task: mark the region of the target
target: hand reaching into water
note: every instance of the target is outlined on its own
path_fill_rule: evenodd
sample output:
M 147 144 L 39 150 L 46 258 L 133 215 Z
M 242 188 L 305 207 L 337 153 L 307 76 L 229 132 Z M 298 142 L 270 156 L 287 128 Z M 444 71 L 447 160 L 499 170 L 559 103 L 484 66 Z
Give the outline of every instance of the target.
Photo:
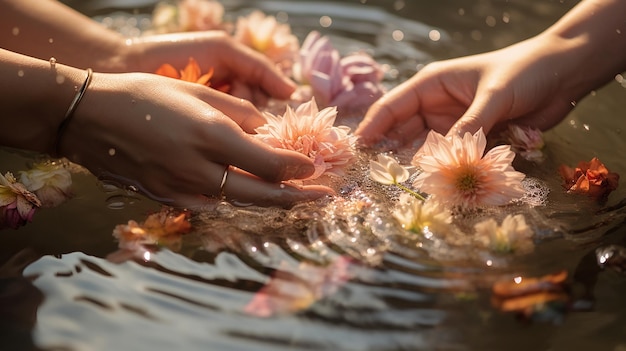
M 310 176 L 314 170 L 312 162 L 299 153 L 272 149 L 246 134 L 266 121 L 252 103 L 202 86 L 152 74 L 164 63 L 183 68 L 192 56 L 200 65 L 203 72 L 213 69 L 215 81 L 233 82 L 234 94 L 261 102 L 267 95 L 281 99 L 289 97 L 296 87 L 264 57 L 220 32 L 181 33 L 129 40 L 56 1 L 5 0 L 0 2 L 0 31 L 13 34 L 0 37 L 0 59 L 0 74 L 4 83 L 0 88 L 0 121 L 12 127 L 0 130 L 0 142 L 4 145 L 54 154 L 57 128 L 78 87 L 84 82 L 86 67 L 94 68 L 93 79 L 60 140 L 60 152 L 91 170 L 95 175 L 113 178 L 125 185 L 132 185 L 160 201 L 186 206 L 201 205 L 211 196 L 219 196 L 225 168 L 231 164 L 223 190 L 228 200 L 261 205 L 288 205 L 300 201 L 311 200 L 333 192 L 327 187 L 296 187 L 279 181 Z
M 231 97 L 200 85 L 147 74 L 95 74 L 89 88 L 62 137 L 61 152 L 72 160 L 85 166 L 97 175 L 104 175 L 133 186 L 161 201 L 187 205 L 201 204 L 207 200 L 200 195 L 220 196 L 220 184 L 226 165 L 232 165 L 224 189 L 224 194 L 229 201 L 262 205 L 288 205 L 300 201 L 311 200 L 332 192 L 329 188 L 312 186 L 302 188 L 278 183 L 283 180 L 309 177 L 314 171 L 312 161 L 299 153 L 273 149 L 257 141 L 241 129 L 240 125 L 248 129 L 257 126 L 262 119 L 259 112 L 249 102 Z
M 626 40 L 622 34 L 626 28 L 621 14 L 626 10 L 626 2 L 613 0 L 590 0 L 581 3 L 552 27 L 537 36 L 506 48 L 483 54 L 432 63 L 382 98 L 371 107 L 356 132 L 366 144 L 373 144 L 384 136 L 403 144 L 413 139 L 423 137 L 431 129 L 443 134 L 473 132 L 482 127 L 487 132 L 501 125 L 512 122 L 544 129 L 550 128 L 562 120 L 580 98 L 591 90 L 605 83 L 626 68 Z

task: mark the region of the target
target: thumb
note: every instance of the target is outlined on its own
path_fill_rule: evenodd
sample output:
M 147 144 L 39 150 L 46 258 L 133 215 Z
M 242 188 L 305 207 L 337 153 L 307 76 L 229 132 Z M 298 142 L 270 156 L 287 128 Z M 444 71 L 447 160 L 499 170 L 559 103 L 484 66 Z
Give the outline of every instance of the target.
M 501 118 L 505 117 L 512 105 L 512 102 L 505 98 L 494 93 L 478 92 L 472 103 L 466 111 L 450 129 L 447 134 L 448 136 L 453 135 L 463 135 L 468 132 L 473 134 L 482 128 L 486 135 Z

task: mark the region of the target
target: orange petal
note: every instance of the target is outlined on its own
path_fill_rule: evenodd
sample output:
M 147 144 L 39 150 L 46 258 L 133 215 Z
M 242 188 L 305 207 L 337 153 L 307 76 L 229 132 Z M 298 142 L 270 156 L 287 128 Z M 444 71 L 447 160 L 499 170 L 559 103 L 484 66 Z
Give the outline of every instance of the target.
M 180 76 L 178 72 L 172 65 L 168 64 L 164 64 L 159 67 L 155 73 L 159 75 L 177 79 L 180 79 Z
M 569 298 L 567 294 L 563 293 L 554 293 L 543 292 L 535 294 L 513 298 L 507 299 L 502 301 L 498 301 L 494 302 L 502 311 L 506 312 L 521 311 L 536 305 L 543 304 L 547 302 L 554 301 L 568 301 Z
M 493 285 L 492 290 L 495 295 L 506 297 L 518 296 L 534 292 L 556 290 L 560 290 L 560 284 L 564 283 L 568 276 L 567 271 L 562 271 L 557 273 L 543 276 L 539 278 L 522 278 L 521 282 L 517 283 L 513 280 L 509 280 L 497 282 Z
M 200 67 L 199 66 L 197 62 L 194 58 L 190 57 L 187 66 L 181 71 L 181 75 L 180 79 L 185 81 L 192 82 L 197 82 L 201 73 Z
M 199 77 L 196 81 L 196 83 L 204 85 L 210 86 L 210 82 L 209 82 L 212 77 L 214 73 L 214 70 L 212 66 L 209 71 L 205 74 Z

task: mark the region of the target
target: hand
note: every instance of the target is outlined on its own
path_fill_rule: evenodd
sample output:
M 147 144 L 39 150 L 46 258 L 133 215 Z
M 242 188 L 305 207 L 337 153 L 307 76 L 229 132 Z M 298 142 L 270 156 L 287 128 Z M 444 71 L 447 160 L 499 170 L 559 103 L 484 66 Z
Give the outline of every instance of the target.
M 487 133 L 494 128 L 510 122 L 545 129 L 552 127 L 564 118 L 577 100 L 586 94 L 588 88 L 571 78 L 581 76 L 576 73 L 577 61 L 571 52 L 575 49 L 573 43 L 543 35 L 503 49 L 483 54 L 432 63 L 428 65 L 410 79 L 390 92 L 371 107 L 356 131 L 366 145 L 374 143 L 384 135 L 402 145 L 411 140 L 424 137 L 430 129 L 443 134 L 474 132 L 481 128 Z
M 229 201 L 262 205 L 290 205 L 296 202 L 312 200 L 331 193 L 331 189 L 319 186 L 298 187 L 278 182 L 295 178 L 306 178 L 314 172 L 312 161 L 299 153 L 271 148 L 245 133 L 240 126 L 254 127 L 263 119 L 252 104 L 197 84 L 145 73 L 110 74 L 94 73 L 92 82 L 61 139 L 61 152 L 71 160 L 85 166 L 97 176 L 111 177 L 128 185 L 132 185 L 156 200 L 184 206 L 200 206 L 208 201 L 204 195 L 219 196 L 221 182 L 226 166 L 231 165 L 224 192 Z
M 226 82 L 232 86 L 231 94 L 251 101 L 258 106 L 265 102 L 267 95 L 279 99 L 288 99 L 295 90 L 295 84 L 276 68 L 274 64 L 261 54 L 235 40 L 221 31 L 209 31 L 149 36 L 136 39 L 130 47 L 125 60 L 137 63 L 129 66 L 126 70 L 154 73 L 158 67 L 165 63 L 182 68 L 187 64 L 190 56 L 197 60 L 203 72 L 214 70 L 212 82 Z

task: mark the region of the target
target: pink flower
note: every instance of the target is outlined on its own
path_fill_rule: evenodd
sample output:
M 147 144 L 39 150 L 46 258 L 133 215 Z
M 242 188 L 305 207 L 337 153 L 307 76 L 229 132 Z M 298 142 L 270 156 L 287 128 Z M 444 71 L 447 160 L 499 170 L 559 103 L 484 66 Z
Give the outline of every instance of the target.
M 41 206 L 41 201 L 21 183 L 18 183 L 12 173 L 8 172 L 3 177 L 0 173 L 0 227 L 7 227 L 16 229 L 23 225 L 27 222 L 31 222 L 37 208 Z
M 290 71 L 297 54 L 299 45 L 297 37 L 291 33 L 291 29 L 288 24 L 279 24 L 274 16 L 267 16 L 262 12 L 257 10 L 253 12 L 248 16 L 238 18 L 234 36 L 237 40 L 263 54 L 285 71 Z
M 273 147 L 297 151 L 311 158 L 314 162 L 316 169 L 315 173 L 308 179 L 315 179 L 325 174 L 340 176 L 344 174 L 344 169 L 355 161 L 355 147 L 356 137 L 350 134 L 350 128 L 346 126 L 334 126 L 337 112 L 336 108 L 330 107 L 319 111 L 316 103 L 313 99 L 294 110 L 287 105 L 285 114 L 281 117 L 266 113 L 268 123 L 256 129 L 256 137 Z
M 223 28 L 222 20 L 224 13 L 224 8 L 221 2 L 209 0 L 182 0 L 178 6 L 178 19 L 180 27 L 183 31 L 195 31 L 218 30 Z
M 503 135 L 507 142 L 511 145 L 511 149 L 515 152 L 520 154 L 525 160 L 537 162 L 543 161 L 544 157 L 542 150 L 545 146 L 541 131 L 531 127 L 524 127 L 511 124 L 503 134 Z
M 286 267 L 281 270 L 277 270 L 266 285 L 254 295 L 253 299 L 245 306 L 245 312 L 260 317 L 269 317 L 275 315 L 298 312 L 306 309 L 319 300 L 334 293 L 352 277 L 349 268 L 352 261 L 349 257 L 340 256 L 327 267 L 318 267 L 305 262 L 298 265 L 297 271 L 293 273 L 285 271 Z
M 415 180 L 413 185 L 422 191 L 430 194 L 443 203 L 464 208 L 473 208 L 481 206 L 505 205 L 512 200 L 518 199 L 525 193 L 521 183 L 525 175 L 514 170 L 511 164 L 515 156 L 508 145 L 497 146 L 484 154 L 486 146 L 486 138 L 481 128 L 474 136 L 467 132 L 463 137 L 457 136 L 445 137 L 433 131 L 428 134 L 426 141 L 421 151 L 414 156 L 413 163 L 424 171 Z
M 71 190 L 72 182 L 71 174 L 62 164 L 53 162 L 38 163 L 29 171 L 19 172 L 20 176 L 20 182 L 30 191 L 34 192 L 41 201 L 43 207 L 55 207 L 63 203 L 73 195 Z
M 225 29 L 222 19 L 224 14 L 224 8 L 222 4 L 216 1 L 210 0 L 182 0 L 176 5 L 163 2 L 158 3 L 153 12 L 152 19 L 153 32 L 160 33 L 166 33 L 186 31 L 220 30 Z
M 352 112 L 365 109 L 385 93 L 381 83 L 384 73 L 381 66 L 368 55 L 364 53 L 357 53 L 342 58 L 338 51 L 332 45 L 327 37 L 323 37 L 318 31 L 311 31 L 304 41 L 300 50 L 299 59 L 294 68 L 294 78 L 302 84 L 310 85 L 313 95 L 320 101 L 323 106 L 337 106 L 339 110 L 345 110 Z

